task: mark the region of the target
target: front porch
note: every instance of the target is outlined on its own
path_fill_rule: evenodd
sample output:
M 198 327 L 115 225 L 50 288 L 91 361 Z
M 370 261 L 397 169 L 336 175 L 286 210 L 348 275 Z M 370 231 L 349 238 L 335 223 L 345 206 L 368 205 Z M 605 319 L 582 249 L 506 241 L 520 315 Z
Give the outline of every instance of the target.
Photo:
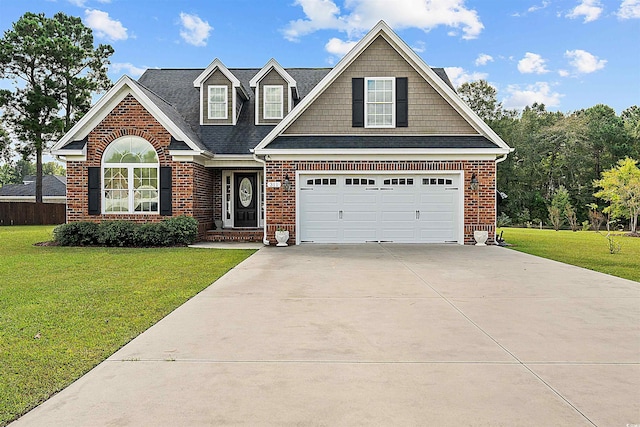
M 228 229 L 223 229 L 207 230 L 205 236 L 205 241 L 214 242 L 254 242 L 258 243 L 263 241 L 263 228 L 230 228 Z

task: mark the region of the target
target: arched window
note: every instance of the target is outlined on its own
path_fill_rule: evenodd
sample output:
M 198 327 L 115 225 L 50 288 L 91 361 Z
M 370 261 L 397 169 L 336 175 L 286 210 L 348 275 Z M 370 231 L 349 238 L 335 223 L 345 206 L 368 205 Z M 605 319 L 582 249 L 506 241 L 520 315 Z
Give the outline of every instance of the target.
M 126 136 L 117 139 L 110 144 L 105 151 L 102 158 L 103 207 L 104 213 L 158 213 L 159 201 L 159 162 L 157 154 L 152 145 L 144 139 L 136 136 Z

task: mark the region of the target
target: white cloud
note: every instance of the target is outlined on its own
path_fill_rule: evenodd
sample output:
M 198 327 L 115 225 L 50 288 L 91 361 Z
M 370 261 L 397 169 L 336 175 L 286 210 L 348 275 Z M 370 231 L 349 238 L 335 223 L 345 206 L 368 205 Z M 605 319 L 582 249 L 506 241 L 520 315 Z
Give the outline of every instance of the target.
M 196 46 L 206 46 L 206 41 L 208 38 L 210 33 L 213 29 L 208 22 L 204 21 L 198 16 L 181 12 L 180 15 L 180 20 L 182 27 L 179 34 L 186 43 Z
M 486 79 L 488 75 L 487 73 L 473 72 L 469 72 L 460 67 L 446 67 L 445 71 L 447 75 L 451 81 L 454 87 L 458 87 L 467 82 L 475 81 L 479 80 Z
M 301 37 L 319 30 L 328 29 L 346 32 L 349 37 L 358 36 L 372 28 L 379 20 L 384 19 L 393 29 L 416 28 L 428 31 L 438 26 L 443 25 L 462 30 L 464 40 L 477 38 L 484 27 L 480 20 L 476 11 L 466 8 L 463 0 L 444 0 L 436 1 L 414 0 L 345 0 L 343 7 L 349 11 L 343 13 L 333 0 L 295 0 L 294 4 L 302 7 L 306 18 L 288 22 L 288 26 L 283 30 L 285 38 L 291 41 L 296 41 Z
M 620 19 L 627 19 L 640 18 L 640 0 L 624 0 L 621 5 L 617 14 Z
M 549 84 L 545 82 L 538 82 L 532 85 L 528 85 L 524 88 L 522 88 L 518 85 L 510 85 L 506 88 L 509 95 L 503 101 L 505 108 L 512 109 L 514 108 L 521 109 L 534 103 L 544 104 L 550 107 L 556 107 L 560 105 L 560 100 L 563 96 L 561 93 L 553 92 Z
M 584 23 L 592 22 L 598 19 L 603 11 L 603 9 L 599 0 L 582 0 L 580 4 L 577 6 L 568 14 L 566 16 L 573 19 L 579 18 L 584 15 Z
M 548 73 L 546 72 L 550 71 L 545 68 L 545 64 L 546 60 L 539 55 L 531 52 L 527 52 L 524 58 L 519 61 L 517 67 L 520 72 L 524 74 L 534 73 L 539 74 Z
M 541 5 L 535 5 L 530 7 L 527 11 L 527 12 L 531 13 L 536 11 L 539 10 L 546 8 L 550 3 L 549 1 L 543 1 Z
M 411 47 L 414 51 L 418 53 L 422 53 L 426 51 L 426 45 L 424 41 L 418 41 L 412 46 Z
M 584 50 L 577 49 L 575 50 L 565 52 L 565 57 L 570 59 L 570 64 L 575 68 L 578 73 L 585 74 L 592 73 L 605 67 L 607 60 L 600 60 L 599 58 Z
M 98 37 L 108 39 L 112 41 L 125 40 L 128 38 L 127 29 L 120 22 L 109 17 L 108 13 L 103 11 L 92 9 L 87 9 L 85 12 L 85 24 L 92 29 Z
M 558 69 L 558 74 L 562 77 L 567 77 L 571 74 L 570 73 L 568 70 L 560 69 L 559 71 Z
M 73 5 L 80 7 L 84 7 L 86 3 L 87 0 L 69 0 L 67 1 Z
M 329 53 L 336 56 L 342 57 L 352 49 L 357 43 L 356 41 L 344 41 L 337 38 L 331 38 L 325 46 L 325 50 Z
M 494 58 L 491 56 L 487 54 L 482 53 L 476 58 L 475 63 L 475 65 L 478 66 L 485 65 L 489 62 L 493 62 Z
M 138 77 L 142 75 L 146 70 L 146 68 L 137 67 L 130 63 L 113 63 L 110 68 L 112 72 L 117 73 L 123 72 L 123 73 L 133 77 Z

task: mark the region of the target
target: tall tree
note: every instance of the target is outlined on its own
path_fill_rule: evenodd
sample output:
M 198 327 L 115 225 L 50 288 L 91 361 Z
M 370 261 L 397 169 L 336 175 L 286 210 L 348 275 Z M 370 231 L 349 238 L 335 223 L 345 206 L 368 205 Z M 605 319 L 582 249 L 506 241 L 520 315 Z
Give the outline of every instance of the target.
M 42 154 L 48 144 L 61 136 L 89 109 L 91 94 L 108 88 L 112 84 L 107 76 L 109 58 L 114 52 L 111 46 L 101 45 L 94 49 L 92 30 L 82 24 L 81 19 L 58 13 L 51 19 L 42 14 L 27 12 L 6 31 L 0 42 L 0 77 L 13 80 L 13 90 L 0 90 L 0 106 L 4 108 L 3 118 L 19 141 L 18 151 L 25 157 L 36 156 L 36 202 L 42 202 Z
M 501 117 L 503 111 L 502 104 L 497 101 L 497 90 L 485 80 L 480 80 L 476 81 L 463 83 L 457 90 L 458 94 L 473 111 L 482 119 L 486 122 L 495 120 Z

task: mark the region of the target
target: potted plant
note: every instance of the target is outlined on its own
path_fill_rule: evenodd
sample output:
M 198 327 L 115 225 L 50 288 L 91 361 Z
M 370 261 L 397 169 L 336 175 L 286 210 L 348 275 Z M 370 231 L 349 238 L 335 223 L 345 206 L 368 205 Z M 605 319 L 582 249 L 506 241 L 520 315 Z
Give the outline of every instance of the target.
M 474 238 L 476 242 L 475 246 L 486 246 L 486 242 L 488 238 L 488 231 L 484 230 L 478 230 L 474 231 Z
M 278 227 L 275 233 L 275 237 L 277 241 L 278 242 L 276 246 L 281 247 L 283 247 L 288 246 L 287 242 L 289 238 L 289 231 L 284 228 L 285 227 L 279 226 Z

